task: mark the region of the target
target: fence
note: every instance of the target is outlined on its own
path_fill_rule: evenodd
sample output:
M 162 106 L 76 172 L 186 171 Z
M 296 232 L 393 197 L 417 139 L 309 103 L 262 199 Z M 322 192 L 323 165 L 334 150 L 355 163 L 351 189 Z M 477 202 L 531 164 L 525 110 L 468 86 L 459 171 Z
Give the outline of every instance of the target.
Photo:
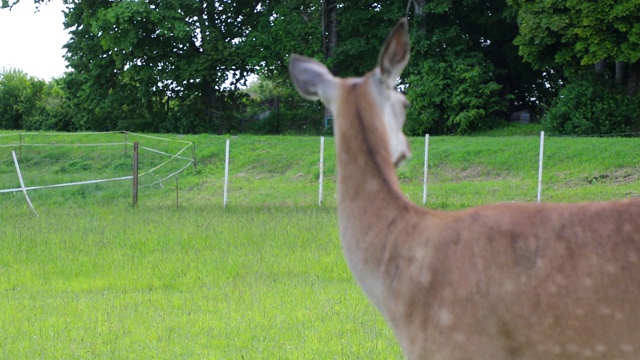
M 479 201 L 463 202 L 464 206 L 490 202 L 513 201 L 531 201 L 542 202 L 545 198 L 545 190 L 549 191 L 547 201 L 564 201 L 601 200 L 609 198 L 635 196 L 640 193 L 640 186 L 631 193 L 620 195 L 610 194 L 595 198 L 584 196 L 564 197 L 562 191 L 570 192 L 580 187 L 576 183 L 585 179 L 572 179 L 576 174 L 564 153 L 581 154 L 581 156 L 598 155 L 599 147 L 608 148 L 607 140 L 600 138 L 578 138 L 548 137 L 542 131 L 538 137 L 483 138 L 481 147 L 466 149 L 462 147 L 478 142 L 477 138 L 437 137 L 435 146 L 430 150 L 430 138 L 427 134 L 422 142 L 412 138 L 413 158 L 399 169 L 398 173 L 403 191 L 412 201 L 419 202 L 416 179 L 420 178 L 422 205 L 448 208 L 448 197 L 442 195 L 454 186 L 465 187 L 460 184 L 479 184 L 489 189 L 489 193 Z M 640 139 L 620 139 L 636 146 L 632 147 L 623 146 L 630 151 L 621 158 L 620 164 L 604 164 L 608 161 L 603 158 L 603 168 L 600 175 L 594 173 L 594 177 L 608 177 L 606 167 L 615 167 L 627 171 L 624 182 L 632 186 L 640 179 Z M 225 140 L 225 157 L 223 207 L 234 201 L 233 174 L 242 173 L 244 169 L 233 166 L 233 146 L 239 144 L 244 146 L 243 141 L 235 138 Z M 324 182 L 324 170 L 325 160 L 332 162 L 334 155 L 324 159 L 325 139 L 320 137 L 317 147 L 319 154 L 317 184 L 318 204 L 322 205 L 325 199 Z M 445 174 L 452 157 L 457 157 L 456 152 L 479 152 L 478 156 L 456 165 L 462 169 L 463 174 Z M 435 155 L 435 164 L 430 164 L 430 151 Z M 430 188 L 436 184 L 434 200 L 430 199 L 434 194 Z M 430 179 L 429 171 L 433 171 L 434 179 Z M 573 164 L 574 169 L 580 168 L 581 164 Z M 544 174 L 547 168 L 551 169 L 550 174 Z M 545 155 L 545 148 L 550 151 L 549 155 Z M 624 157 L 628 157 L 628 162 L 624 163 Z M 493 199 L 488 196 L 495 192 Z M 549 167 L 544 163 L 549 160 Z M 458 151 L 455 147 L 462 145 Z M 419 167 L 422 173 L 417 174 Z
M 12 171 L 7 166 L 7 159 L 1 158 L 10 151 L 17 176 L 20 186 L 0 188 L 0 194 L 7 193 L 22 192 L 32 211 L 36 214 L 27 192 L 35 190 L 83 186 L 103 183 L 129 181 L 133 180 L 135 172 L 131 163 L 134 143 L 141 143 L 139 150 L 146 152 L 140 173 L 135 178 L 146 180 L 139 187 L 147 187 L 160 184 L 176 176 L 191 166 L 196 166 L 195 144 L 190 141 L 179 140 L 122 131 L 117 132 L 83 133 L 18 133 L 0 134 L 0 184 L 9 184 Z M 91 170 L 99 162 L 94 156 L 112 159 L 105 162 L 110 168 L 99 168 L 87 174 L 70 175 L 77 172 L 72 170 Z M 67 156 L 71 147 L 71 155 L 77 158 L 58 167 L 54 164 L 63 156 L 60 148 L 65 148 Z M 97 172 L 114 175 L 96 178 L 77 178 L 88 176 L 96 176 Z M 25 164 L 35 170 L 30 173 L 20 169 L 20 163 Z M 31 184 L 26 187 L 25 182 Z
M 429 137 L 410 139 L 414 155 L 398 171 L 402 191 L 414 202 L 437 208 L 466 207 L 483 203 L 507 201 L 571 201 L 631 197 L 640 194 L 640 139 L 621 139 L 614 153 L 610 153 L 613 144 L 611 139 L 547 137 L 542 132 L 540 137 L 483 138 Z M 301 203 L 331 206 L 335 196 L 335 156 L 332 138 L 302 137 L 260 137 L 243 136 L 229 138 L 215 137 L 209 138 L 220 145 L 208 145 L 206 158 L 209 163 L 220 160 L 220 168 L 207 170 L 207 179 L 203 182 L 211 189 L 220 181 L 220 197 L 225 208 L 230 204 L 260 203 L 264 204 Z M 116 135 L 122 137 L 121 141 L 98 144 L 93 143 L 55 144 L 30 143 L 25 137 L 0 146 L 12 147 L 20 158 L 20 145 L 27 147 L 84 146 L 123 147 L 128 160 L 133 138 L 175 144 L 173 150 L 141 144 L 140 150 L 163 159 L 151 163 L 142 161 L 141 180 L 141 187 L 162 184 L 195 163 L 195 145 L 191 142 L 123 132 Z M 131 173 L 111 178 L 62 182 L 37 186 L 33 186 L 36 176 L 32 174 L 25 177 L 28 186 L 0 189 L 0 193 L 10 191 L 23 192 L 46 188 L 87 184 L 103 181 L 132 180 Z M 304 164 L 296 164 L 295 175 L 288 175 L 283 184 L 274 184 L 261 180 L 261 176 L 281 177 L 302 156 Z M 584 196 L 578 192 L 582 185 L 607 184 L 612 190 L 602 190 L 602 194 Z M 602 169 L 585 174 L 580 168 L 587 157 L 602 159 Z M 279 166 L 276 170 L 253 171 L 269 162 Z M 292 190 L 292 185 L 302 176 L 306 181 Z M 260 148 L 253 143 L 262 141 L 270 143 Z M 234 159 L 235 149 L 240 149 L 242 156 Z M 295 196 L 305 197 L 304 201 L 290 200 Z M 193 152 L 191 157 L 185 156 L 189 149 Z M 13 177 L 17 179 L 16 170 L 11 170 Z M 249 196 L 261 199 L 247 201 Z M 127 161 L 127 172 L 132 169 Z M 160 174 L 160 169 L 171 169 Z M 301 154 L 299 148 L 309 153 Z M 280 150 L 270 150 L 279 146 Z
M 318 205 L 321 205 L 323 200 L 324 159 L 324 137 L 320 137 L 319 171 L 318 194 Z M 429 137 L 428 133 L 425 137 L 424 150 L 423 191 L 422 204 L 426 205 L 427 200 L 428 178 L 428 164 Z M 225 155 L 224 190 L 223 193 L 223 205 L 226 209 L 228 199 L 229 171 L 230 149 L 230 140 L 226 138 Z M 539 165 L 538 170 L 538 181 L 537 202 L 541 202 L 543 164 L 544 140 L 544 131 L 542 131 L 540 135 Z

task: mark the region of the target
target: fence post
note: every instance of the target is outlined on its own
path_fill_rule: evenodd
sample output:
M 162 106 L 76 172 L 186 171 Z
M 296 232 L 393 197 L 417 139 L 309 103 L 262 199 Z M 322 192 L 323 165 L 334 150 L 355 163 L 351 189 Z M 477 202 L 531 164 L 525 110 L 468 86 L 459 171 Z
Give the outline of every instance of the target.
M 194 170 L 197 170 L 197 157 L 196 148 L 196 144 L 194 141 L 192 144 L 192 154 Z
M 226 140 L 225 161 L 225 166 L 224 185 L 223 206 L 225 208 L 226 208 L 227 202 L 228 184 L 229 164 L 229 155 L 230 141 L 228 137 Z
M 424 166 L 424 170 L 423 191 L 423 202 L 422 200 L 423 205 L 425 205 L 427 200 L 427 186 L 428 164 L 428 158 L 429 138 L 429 134 L 425 134 L 425 145 Z
M 321 136 L 320 140 L 320 155 L 319 176 L 319 195 L 318 204 L 320 207 L 322 203 L 323 193 L 323 178 L 324 156 L 324 136 Z
M 27 193 L 23 178 L 20 169 L 18 161 L 16 155 L 15 151 L 12 151 L 12 154 L 15 166 L 19 179 L 20 184 L 26 201 L 30 209 L 34 214 L 37 218 L 39 216 L 38 215 L 34 208 L 30 199 Z
M 138 157 L 139 153 L 138 151 L 139 147 L 139 143 L 137 141 L 133 143 L 133 206 L 136 206 L 138 201 Z
M 539 161 L 539 170 L 538 181 L 537 202 L 540 203 L 541 201 L 541 193 L 542 181 L 543 163 L 544 141 L 544 131 L 541 131 L 540 140 Z

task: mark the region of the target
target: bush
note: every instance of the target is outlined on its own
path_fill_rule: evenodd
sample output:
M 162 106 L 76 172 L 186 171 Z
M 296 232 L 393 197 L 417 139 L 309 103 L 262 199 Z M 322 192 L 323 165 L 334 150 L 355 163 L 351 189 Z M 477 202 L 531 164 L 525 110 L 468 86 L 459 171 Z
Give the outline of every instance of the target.
M 452 58 L 445 56 L 444 60 L 427 61 L 413 74 L 408 77 L 409 87 L 408 98 L 412 105 L 408 113 L 407 122 L 405 129 L 408 135 L 441 134 L 465 134 L 473 131 L 493 128 L 503 124 L 499 116 L 507 106 L 500 98 L 499 93 L 501 86 L 492 80 L 492 66 L 482 65 L 481 56 L 471 55 Z
M 245 102 L 246 106 L 245 118 L 242 125 L 241 130 L 257 134 L 319 134 L 323 132 L 323 119 L 324 109 L 320 101 L 312 102 L 302 99 L 294 88 L 288 77 L 284 80 L 270 79 L 261 77 L 245 90 L 247 97 Z
M 634 124 L 640 117 L 640 102 L 635 98 L 627 96 L 623 88 L 616 86 L 612 80 L 604 78 L 598 74 L 586 73 L 577 76 L 573 79 L 563 88 L 559 92 L 556 100 L 543 119 L 544 127 L 550 131 L 560 134 L 571 135 L 589 135 L 622 133 L 629 132 Z
M 28 77 L 23 71 L 12 69 L 8 69 L 0 73 L 0 129 L 21 129 L 23 125 L 24 111 L 27 110 L 24 103 L 25 98 L 32 99 L 35 92 L 33 84 L 36 80 Z

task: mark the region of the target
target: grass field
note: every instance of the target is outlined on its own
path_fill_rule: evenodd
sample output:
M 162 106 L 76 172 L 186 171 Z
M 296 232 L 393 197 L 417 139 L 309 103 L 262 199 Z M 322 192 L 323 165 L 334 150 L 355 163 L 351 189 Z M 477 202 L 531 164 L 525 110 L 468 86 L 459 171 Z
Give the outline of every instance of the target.
M 139 205 L 132 208 L 129 181 L 56 189 L 35 190 L 28 192 L 40 217 L 31 215 L 21 193 L 0 194 L 0 359 L 276 359 L 401 359 L 401 354 L 388 328 L 354 283 L 342 257 L 337 230 L 335 187 L 335 156 L 332 139 L 328 137 L 325 149 L 325 195 L 322 207 L 317 206 L 318 137 L 264 137 L 242 136 L 231 138 L 231 163 L 228 208 L 222 209 L 225 136 L 166 136 L 197 143 L 198 169 L 191 167 L 179 175 L 178 207 L 174 179 L 141 189 Z M 431 137 L 428 206 L 447 210 L 500 201 L 536 201 L 539 137 L 515 135 L 503 138 L 485 134 L 477 137 Z M 546 138 L 543 201 L 574 201 L 620 199 L 640 196 L 640 139 L 550 138 Z M 114 177 L 129 174 L 130 158 L 121 147 L 93 149 L 64 147 L 46 150 L 24 147 L 22 156 L 26 186 L 82 179 Z M 414 203 L 422 200 L 423 138 L 411 139 L 414 156 L 398 171 L 403 191 Z M 18 186 L 8 147 L 0 147 L 0 189 Z M 185 164 L 177 162 L 151 176 L 156 180 Z M 149 146 L 175 151 L 181 146 L 148 142 Z M 141 160 L 146 170 L 162 159 L 147 157 Z M 57 144 L 69 140 L 48 138 Z M 99 142 L 112 142 L 106 134 Z

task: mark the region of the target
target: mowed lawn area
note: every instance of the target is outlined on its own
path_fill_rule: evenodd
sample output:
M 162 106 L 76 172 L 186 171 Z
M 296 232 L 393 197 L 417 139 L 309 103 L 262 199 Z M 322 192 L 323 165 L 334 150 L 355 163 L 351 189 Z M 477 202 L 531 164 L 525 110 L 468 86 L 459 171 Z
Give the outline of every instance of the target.
M 118 358 L 124 359 L 161 358 L 253 359 L 258 358 L 399 358 L 400 354 L 386 326 L 355 285 L 342 258 L 337 231 L 335 209 L 323 208 L 231 209 L 226 211 L 204 207 L 162 208 L 142 206 L 134 209 L 127 205 L 107 205 L 81 208 L 42 208 L 38 220 L 27 216 L 4 217 L 0 259 L 0 357 L 9 359 Z
M 319 137 L 232 137 L 228 207 L 222 209 L 225 137 L 205 135 L 191 136 L 165 136 L 197 143 L 198 165 L 180 174 L 178 185 L 173 179 L 141 189 L 139 204 L 132 208 L 130 181 L 28 192 L 39 216 L 31 214 L 21 192 L 0 195 L 0 359 L 402 359 L 390 330 L 353 281 L 342 256 L 338 233 L 335 191 L 335 155 L 332 138 L 326 138 L 323 206 L 318 206 Z M 434 137 L 430 139 L 428 207 L 450 210 L 503 201 L 536 201 L 539 139 L 535 136 Z M 542 199 L 546 201 L 595 201 L 640 197 L 640 139 L 550 138 L 546 139 Z M 21 154 L 27 186 L 62 175 L 85 179 L 125 175 L 129 172 L 128 156 L 96 156 L 107 149 L 70 148 L 45 151 L 25 148 Z M 424 138 L 411 138 L 413 157 L 398 171 L 403 192 L 416 204 L 422 201 Z M 0 189 L 16 187 L 17 177 L 6 148 L 0 147 Z M 182 166 L 177 163 L 167 174 Z

